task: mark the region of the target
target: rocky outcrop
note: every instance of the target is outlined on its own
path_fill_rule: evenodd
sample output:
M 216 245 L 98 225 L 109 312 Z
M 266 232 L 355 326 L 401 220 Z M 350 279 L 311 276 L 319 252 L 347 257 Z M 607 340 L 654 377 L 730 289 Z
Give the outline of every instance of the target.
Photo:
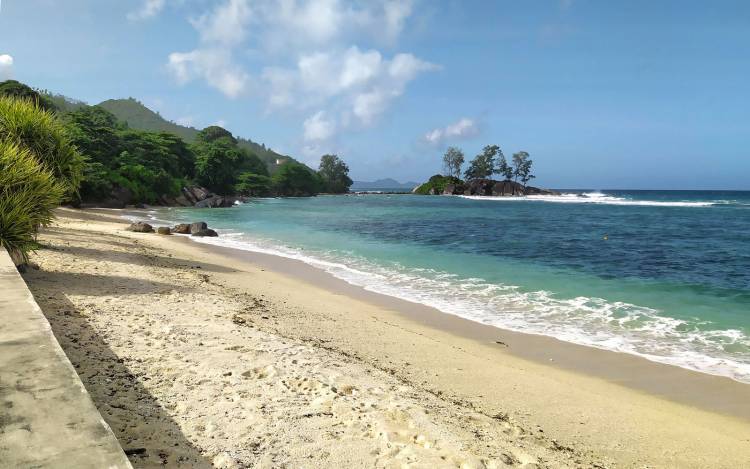
M 157 233 L 163 235 L 171 235 L 172 233 L 170 228 L 168 227 L 158 227 L 156 230 Z
M 215 195 L 207 198 L 198 202 L 193 205 L 197 208 L 222 208 L 230 207 L 234 205 L 236 199 L 232 198 Z
M 191 233 L 191 236 L 202 237 L 218 237 L 218 236 L 217 232 L 211 229 L 206 228 L 206 229 L 199 230 Z
M 190 202 L 193 205 L 206 199 L 214 195 L 208 189 L 198 186 L 192 186 L 188 187 L 183 187 L 181 191 L 186 200 Z
M 133 223 L 126 228 L 126 230 L 134 232 L 147 233 L 153 233 L 154 231 L 153 227 L 149 224 L 144 222 L 137 222 Z
M 202 222 L 195 222 L 190 224 L 190 234 L 193 234 L 200 231 L 208 229 L 208 227 L 207 223 L 200 221 Z
M 475 179 L 467 182 L 462 195 L 507 197 L 514 196 L 537 195 L 559 195 L 559 193 L 554 191 L 529 186 L 525 186 L 520 183 L 513 181 L 497 181 L 490 179 Z
M 191 226 L 190 224 L 179 224 L 172 228 L 172 233 L 179 234 L 190 234 L 190 230 Z

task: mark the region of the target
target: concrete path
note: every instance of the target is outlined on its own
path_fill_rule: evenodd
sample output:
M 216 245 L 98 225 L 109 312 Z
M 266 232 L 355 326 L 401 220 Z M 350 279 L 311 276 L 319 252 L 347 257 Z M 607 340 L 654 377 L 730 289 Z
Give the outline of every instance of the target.
M 0 468 L 100 468 L 115 469 L 132 467 L 114 435 L 97 410 L 74 369 L 55 338 L 48 322 L 4 249 L 0 247 Z

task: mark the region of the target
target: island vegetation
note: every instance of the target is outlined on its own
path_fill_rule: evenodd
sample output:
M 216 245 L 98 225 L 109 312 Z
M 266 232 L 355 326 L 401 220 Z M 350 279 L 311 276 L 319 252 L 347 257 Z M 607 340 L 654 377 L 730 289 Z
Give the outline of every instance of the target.
M 346 163 L 338 155 L 323 155 L 317 170 L 248 140 L 239 139 L 222 127 L 211 126 L 196 132 L 188 142 L 183 135 L 163 130 L 151 131 L 134 128 L 103 106 L 94 106 L 36 90 L 22 83 L 10 80 L 0 83 L 0 247 L 6 247 L 17 264 L 24 263 L 28 251 L 34 247 L 36 231 L 52 219 L 53 209 L 61 204 L 118 207 L 134 204 L 151 204 L 208 207 L 231 206 L 237 198 L 264 196 L 312 196 L 322 193 L 347 193 L 352 183 Z M 263 160 L 252 149 L 254 145 L 263 150 Z
M 443 156 L 443 174 L 436 174 L 427 181 L 414 189 L 413 193 L 425 195 L 477 195 L 516 196 L 538 194 L 552 194 L 556 192 L 537 188 L 528 185 L 529 181 L 536 177 L 532 172 L 533 162 L 528 152 L 522 151 L 514 153 L 509 163 L 499 146 L 494 144 L 485 146 L 482 151 L 470 161 L 467 168 L 462 172 L 465 161 L 465 156 L 463 150 L 452 146 L 447 149 Z M 500 175 L 503 179 L 499 180 L 491 179 L 494 174 Z

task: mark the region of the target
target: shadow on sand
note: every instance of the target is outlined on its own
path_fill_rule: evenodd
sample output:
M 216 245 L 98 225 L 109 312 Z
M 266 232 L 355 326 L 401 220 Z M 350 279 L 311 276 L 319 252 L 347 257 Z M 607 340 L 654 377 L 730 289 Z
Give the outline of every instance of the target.
M 68 274 L 33 270 L 24 275 L 30 289 L 51 325 L 55 335 L 66 354 L 75 367 L 82 381 L 103 417 L 111 427 L 134 467 L 176 467 L 209 468 L 213 466 L 189 440 L 168 413 L 143 385 L 140 378 L 132 373 L 117 354 L 108 347 L 107 342 L 67 298 L 67 294 L 95 295 L 103 283 L 123 283 L 123 279 L 104 275 Z M 150 282 L 128 287 L 143 293 L 149 291 L 172 290 L 174 286 Z M 118 289 L 117 294 L 128 293 Z M 139 282 L 130 278 L 127 282 Z

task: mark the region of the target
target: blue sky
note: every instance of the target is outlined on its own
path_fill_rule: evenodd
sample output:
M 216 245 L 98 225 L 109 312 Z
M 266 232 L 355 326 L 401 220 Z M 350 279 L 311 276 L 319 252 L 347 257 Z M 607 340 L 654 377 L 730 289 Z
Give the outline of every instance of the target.
M 383 1 L 289 0 L 277 2 L 249 0 L 2 0 L 0 15 L 0 78 L 10 77 L 94 104 L 108 98 L 133 96 L 171 120 L 199 127 L 220 123 L 237 135 L 248 137 L 314 165 L 322 153 L 337 152 L 349 163 L 354 178 L 362 181 L 391 176 L 401 180 L 421 180 L 439 171 L 441 154 L 449 144 L 461 147 L 470 159 L 486 144 L 497 143 L 507 155 L 523 149 L 533 155 L 538 185 L 562 188 L 641 188 L 750 189 L 750 2 L 542 0 L 534 1 Z

